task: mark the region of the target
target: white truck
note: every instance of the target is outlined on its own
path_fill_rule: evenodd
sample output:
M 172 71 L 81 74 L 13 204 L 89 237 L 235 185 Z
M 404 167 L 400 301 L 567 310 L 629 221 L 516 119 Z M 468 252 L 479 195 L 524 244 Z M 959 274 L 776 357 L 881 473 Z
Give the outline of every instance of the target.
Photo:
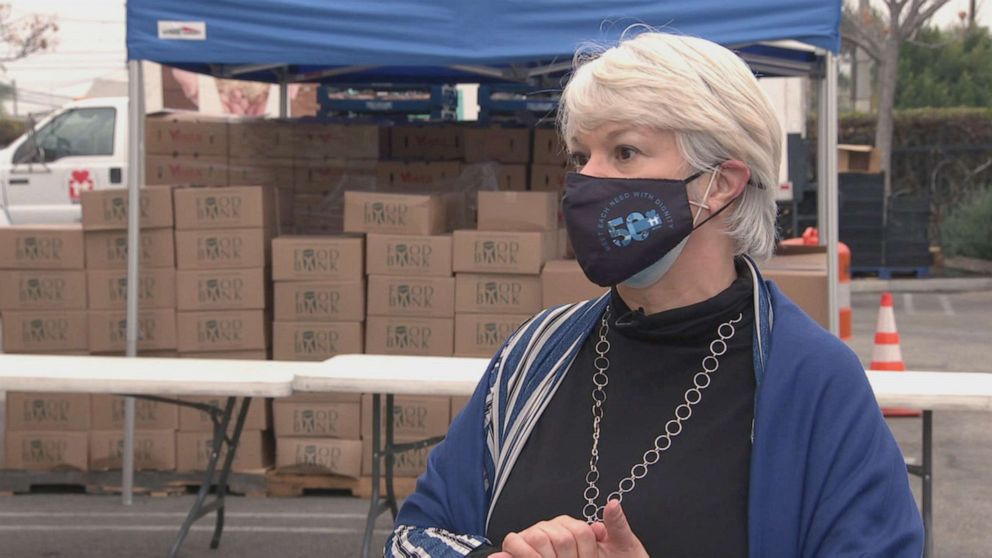
M 128 137 L 128 99 L 124 97 L 106 97 L 74 101 L 60 108 L 40 121 L 0 152 L 0 226 L 12 224 L 50 224 L 79 222 L 82 217 L 79 202 L 81 191 L 124 188 L 126 184 Z

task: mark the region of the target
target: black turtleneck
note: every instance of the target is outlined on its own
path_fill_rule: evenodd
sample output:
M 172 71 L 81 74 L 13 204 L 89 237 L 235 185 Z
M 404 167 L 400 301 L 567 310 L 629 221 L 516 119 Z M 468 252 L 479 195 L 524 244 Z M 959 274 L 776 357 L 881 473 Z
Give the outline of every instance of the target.
M 755 388 L 752 347 L 754 321 L 752 283 L 748 270 L 738 265 L 738 277 L 731 286 L 708 301 L 651 315 L 628 308 L 615 289 L 611 298 L 609 377 L 599 449 L 600 504 L 651 447 L 682 401 L 721 323 L 743 316 L 711 381 L 671 447 L 623 499 L 623 506 L 632 528 L 652 557 L 734 557 L 747 555 L 747 522 L 750 446 Z M 540 521 L 566 514 L 581 519 L 592 438 L 592 399 L 595 347 L 599 334 L 598 326 L 586 341 L 526 443 L 502 491 L 489 524 L 487 536 L 498 547 L 507 533 L 521 531 Z

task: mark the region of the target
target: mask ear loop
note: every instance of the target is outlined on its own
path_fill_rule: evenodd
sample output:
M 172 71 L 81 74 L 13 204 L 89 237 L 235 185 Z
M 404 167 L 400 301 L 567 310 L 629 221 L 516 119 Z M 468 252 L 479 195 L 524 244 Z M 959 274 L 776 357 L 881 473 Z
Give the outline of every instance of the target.
M 693 218 L 692 224 L 695 229 L 696 223 L 703 209 L 710 210 L 710 206 L 705 201 L 708 197 L 715 179 L 720 171 L 719 166 L 712 174 L 702 198 L 703 199 L 703 203 L 692 202 L 690 199 L 689 204 L 698 208 Z

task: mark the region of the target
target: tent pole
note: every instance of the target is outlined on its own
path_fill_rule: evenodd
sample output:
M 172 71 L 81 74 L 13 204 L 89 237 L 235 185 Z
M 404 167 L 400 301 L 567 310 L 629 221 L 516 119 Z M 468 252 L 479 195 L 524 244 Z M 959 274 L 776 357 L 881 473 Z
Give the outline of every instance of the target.
M 138 295 L 140 216 L 140 187 L 143 182 L 144 94 L 142 64 L 141 60 L 128 60 L 128 165 L 127 169 L 128 203 L 127 254 L 126 331 L 126 355 L 130 358 L 137 357 L 138 325 Z M 125 397 L 124 438 L 122 472 L 122 499 L 124 505 L 132 505 L 134 466 L 134 436 L 135 402 L 134 397 Z
M 279 87 L 279 118 L 287 118 L 289 114 L 288 83 L 285 75 L 280 78 Z
M 827 274 L 829 330 L 835 335 L 839 334 L 838 283 L 839 275 L 838 242 L 839 242 L 838 219 L 837 135 L 838 131 L 837 94 L 837 61 L 833 53 L 828 51 L 824 56 L 824 74 L 820 83 L 818 126 L 818 221 L 821 243 L 827 247 Z

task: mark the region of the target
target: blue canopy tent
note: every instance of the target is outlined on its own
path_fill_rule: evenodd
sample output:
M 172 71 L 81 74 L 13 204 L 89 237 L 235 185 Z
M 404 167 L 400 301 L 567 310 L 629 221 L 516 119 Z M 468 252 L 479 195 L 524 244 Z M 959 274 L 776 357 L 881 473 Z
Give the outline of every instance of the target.
M 820 79 L 819 134 L 819 198 L 821 238 L 827 243 L 831 330 L 837 332 L 836 73 L 835 55 L 840 45 L 841 0 L 612 0 L 389 0 L 127 0 L 127 44 L 130 79 L 130 143 L 128 177 L 131 207 L 137 207 L 139 185 L 143 183 L 143 98 L 140 61 L 153 61 L 219 77 L 245 79 L 282 84 L 283 116 L 286 104 L 285 85 L 296 82 L 524 82 L 568 70 L 573 52 L 584 42 L 614 43 L 631 25 L 644 24 L 683 34 L 703 37 L 735 49 L 759 75 L 793 76 L 806 74 Z M 128 281 L 128 356 L 134 356 L 137 336 L 137 282 Z M 129 276 L 137 277 L 138 212 L 129 212 Z M 130 448 L 134 422 L 128 417 L 125 438 L 125 503 L 130 499 Z

